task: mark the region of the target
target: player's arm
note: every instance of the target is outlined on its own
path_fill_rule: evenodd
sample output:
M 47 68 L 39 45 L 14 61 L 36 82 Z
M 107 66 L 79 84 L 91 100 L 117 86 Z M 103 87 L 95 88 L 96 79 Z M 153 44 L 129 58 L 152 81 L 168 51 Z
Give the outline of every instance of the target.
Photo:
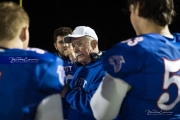
M 134 76 L 135 76 L 138 71 L 136 64 L 134 57 L 133 58 L 131 52 L 131 47 L 129 47 L 126 43 L 122 44 L 121 45 L 120 43 L 115 46 L 107 51 L 106 52 L 103 58 L 103 67 L 107 72 L 108 73 L 95 94 L 92 99 L 91 104 L 92 109 L 94 115 L 98 120 L 105 119 L 111 120 L 116 117 L 118 113 L 121 108 L 121 104 L 123 103 L 123 100 L 127 93 L 130 86 L 133 87 Z M 137 56 L 134 53 L 133 56 Z M 142 61 L 137 61 L 140 62 Z
M 34 58 L 39 59 L 40 64 L 37 64 L 35 70 L 35 78 L 37 83 L 35 84 L 39 83 L 39 87 L 38 87 L 41 92 L 48 95 L 49 94 L 58 93 L 62 90 L 64 86 L 65 76 L 65 72 L 63 66 L 64 63 L 63 60 L 56 56 L 48 52 L 38 48 L 28 48 L 26 49 L 28 52 L 29 56 L 33 56 Z
M 123 81 L 123 80 L 116 78 L 113 77 L 108 74 L 107 73 L 104 79 L 99 86 L 97 90 L 93 96 L 90 102 L 91 107 L 94 115 L 96 119 L 101 120 L 111 120 L 115 118 L 118 114 L 123 100 L 126 94 L 130 88 L 130 85 Z
M 60 93 L 64 87 L 65 76 L 65 72 L 63 66 L 63 61 L 58 57 L 56 57 L 56 58 L 47 68 L 44 74 L 43 75 L 40 85 L 40 90 L 44 92 L 44 93 L 51 94 L 56 93 Z

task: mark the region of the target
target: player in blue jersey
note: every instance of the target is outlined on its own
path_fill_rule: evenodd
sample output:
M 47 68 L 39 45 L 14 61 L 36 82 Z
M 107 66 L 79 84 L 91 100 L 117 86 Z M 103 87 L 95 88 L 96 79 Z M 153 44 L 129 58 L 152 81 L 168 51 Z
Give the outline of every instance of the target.
M 66 84 L 69 84 L 72 79 L 75 72 L 77 68 L 77 67 L 74 62 L 75 56 L 74 52 L 73 51 L 72 45 L 71 43 L 67 44 L 67 43 L 65 44 L 63 40 L 64 37 L 68 35 L 72 34 L 72 29 L 68 27 L 61 27 L 57 29 L 54 32 L 54 46 L 57 51 L 56 55 L 57 55 L 62 58 L 64 62 L 64 66 L 66 78 Z M 62 97 L 63 111 L 63 115 L 64 119 L 67 119 L 68 118 L 69 108 L 70 106 L 68 102 L 63 98 Z
M 98 38 L 95 32 L 92 28 L 85 26 L 79 26 L 74 29 L 72 35 L 64 37 L 64 42 L 67 43 L 72 43 L 76 57 L 76 64 L 79 65 L 79 66 L 74 75 L 74 77 L 70 84 L 66 88 L 67 93 L 66 91 L 61 95 L 66 98 L 67 102 L 69 102 L 71 107 L 69 113 L 69 115 L 68 120 L 96 120 L 94 119 L 92 111 L 90 107 L 90 100 L 99 85 L 103 78 L 105 74 L 105 72 L 102 68 L 102 54 L 103 54 L 98 48 Z
M 1 2 L 0 5 L 0 120 L 34 120 L 36 115 L 38 120 L 43 120 L 44 115 L 51 119 L 55 120 L 57 119 L 53 119 L 54 115 L 61 120 L 62 116 L 61 105 L 61 101 L 58 102 L 54 99 L 60 97 L 60 93 L 64 87 L 65 73 L 63 67 L 63 60 L 58 57 L 43 50 L 35 48 L 28 48 L 29 38 L 29 29 L 28 31 L 29 23 L 29 19 L 28 15 L 24 9 L 15 3 L 11 2 Z M 45 97 L 46 101 L 39 105 L 39 104 Z M 49 106 L 48 107 L 46 103 L 55 103 Z M 36 109 L 38 106 L 37 115 L 36 114 Z M 58 112 L 60 114 L 54 114 Z M 59 105 L 53 105 L 58 104 Z
M 120 116 L 120 120 L 161 120 L 178 119 L 178 114 L 180 114 L 180 56 L 180 49 L 180 34 L 176 33 L 175 34 L 171 34 L 167 26 L 172 22 L 173 17 L 175 14 L 174 9 L 174 5 L 173 0 L 128 0 L 129 5 L 130 15 L 131 22 L 138 37 L 131 38 L 125 41 L 117 43 L 117 44 L 108 50 L 104 56 L 103 65 L 104 63 L 104 69 L 107 70 L 107 74 L 95 93 L 90 102 L 92 109 L 94 115 L 96 119 L 101 120 L 110 120 L 116 117 L 119 112 Z

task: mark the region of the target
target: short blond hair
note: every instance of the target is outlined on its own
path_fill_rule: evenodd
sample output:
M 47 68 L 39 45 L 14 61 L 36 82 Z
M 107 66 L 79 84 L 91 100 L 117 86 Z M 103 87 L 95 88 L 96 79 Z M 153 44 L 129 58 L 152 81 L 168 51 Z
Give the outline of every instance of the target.
M 1 2 L 0 5 L 0 40 L 11 40 L 15 38 L 20 32 L 20 31 L 25 24 L 29 25 L 29 17 L 25 10 L 17 4 L 12 2 Z

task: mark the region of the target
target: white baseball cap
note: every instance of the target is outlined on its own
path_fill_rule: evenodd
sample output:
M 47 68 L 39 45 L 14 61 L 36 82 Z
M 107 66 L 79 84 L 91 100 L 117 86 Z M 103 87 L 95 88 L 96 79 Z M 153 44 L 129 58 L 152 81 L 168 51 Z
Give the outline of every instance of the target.
M 93 38 L 98 41 L 98 38 L 95 32 L 92 28 L 85 26 L 79 26 L 77 27 L 73 30 L 73 31 L 71 35 L 65 36 L 63 40 L 64 40 L 65 43 L 71 43 L 71 38 L 77 38 L 85 36 L 89 36 Z

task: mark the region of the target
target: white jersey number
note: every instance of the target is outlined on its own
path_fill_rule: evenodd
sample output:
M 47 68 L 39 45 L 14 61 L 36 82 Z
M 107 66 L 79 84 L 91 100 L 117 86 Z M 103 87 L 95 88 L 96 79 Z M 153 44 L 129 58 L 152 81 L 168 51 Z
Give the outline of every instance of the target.
M 71 74 L 67 75 L 66 76 L 66 84 L 70 83 L 68 82 L 71 81 L 73 79 L 73 75 L 69 75 Z
M 177 86 L 178 90 L 178 94 L 176 98 L 172 103 L 167 105 L 166 103 L 168 102 L 170 98 L 170 94 L 167 92 L 165 92 L 162 94 L 157 102 L 158 107 L 162 110 L 169 110 L 173 109 L 178 102 L 180 102 L 180 76 L 176 74 L 174 74 L 171 76 L 170 77 L 170 72 L 174 73 L 179 71 L 180 69 L 180 60 L 174 61 L 170 61 L 166 59 L 164 59 L 165 70 L 163 84 L 162 88 L 165 90 L 166 90 L 173 84 L 175 84 Z
M 144 40 L 144 38 L 142 37 L 137 37 L 133 39 L 129 39 L 125 41 L 120 42 L 123 43 L 127 43 L 128 46 L 134 46 L 138 44 L 140 42 Z
M 66 84 L 64 82 L 65 74 L 64 67 L 60 65 L 58 65 L 57 69 L 57 73 L 59 76 L 59 81 L 61 84 L 62 85 Z

